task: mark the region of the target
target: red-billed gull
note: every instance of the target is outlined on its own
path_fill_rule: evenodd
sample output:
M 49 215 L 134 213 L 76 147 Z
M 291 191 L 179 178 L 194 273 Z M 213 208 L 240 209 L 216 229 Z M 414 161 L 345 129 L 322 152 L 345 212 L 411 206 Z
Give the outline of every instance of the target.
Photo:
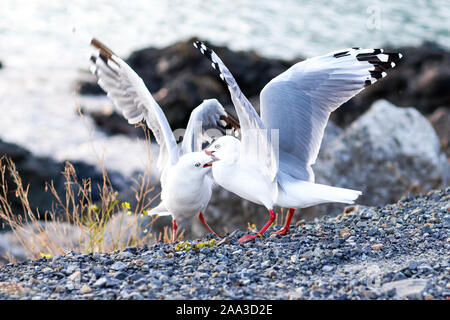
M 202 142 L 205 138 L 205 130 L 212 128 L 220 129 L 227 114 L 221 104 L 215 99 L 206 100 L 192 111 L 180 149 L 177 144 L 169 124 L 163 112 L 146 87 L 142 79 L 120 58 L 98 40 L 92 38 L 91 45 L 99 50 L 91 58 L 91 72 L 97 76 L 99 84 L 130 124 L 135 124 L 144 120 L 149 128 L 153 133 L 160 148 L 157 166 L 161 174 L 160 180 L 162 189 L 160 204 L 149 212 L 150 214 L 161 215 L 171 215 L 173 220 L 173 242 L 176 238 L 177 228 L 176 219 L 190 217 L 198 214 L 199 218 L 209 231 L 217 236 L 205 222 L 203 215 L 211 196 L 213 181 L 210 175 L 212 159 L 204 153 L 200 151 Z
M 215 181 L 224 188 L 252 202 L 263 205 L 269 210 L 270 219 L 256 235 L 247 235 L 238 240 L 242 243 L 253 240 L 258 236 L 263 234 L 276 218 L 272 207 L 277 206 L 289 208 L 289 213 L 285 225 L 276 233 L 284 235 L 288 230 L 295 208 L 303 208 L 327 202 L 353 203 L 362 192 L 354 190 L 334 187 L 314 183 L 314 175 L 311 166 L 315 163 L 323 136 L 330 114 L 340 106 L 365 88 L 386 75 L 385 71 L 394 67 L 396 62 L 403 56 L 399 53 L 387 53 L 380 49 L 370 49 L 350 48 L 307 59 L 294 65 L 270 81 L 263 89 L 260 95 L 261 118 L 256 112 L 252 105 L 243 94 L 231 73 L 217 55 L 201 41 L 195 41 L 194 46 L 212 62 L 212 67 L 218 71 L 222 80 L 227 84 L 241 127 L 241 141 L 231 136 L 221 137 L 204 151 L 216 158 L 212 170 Z

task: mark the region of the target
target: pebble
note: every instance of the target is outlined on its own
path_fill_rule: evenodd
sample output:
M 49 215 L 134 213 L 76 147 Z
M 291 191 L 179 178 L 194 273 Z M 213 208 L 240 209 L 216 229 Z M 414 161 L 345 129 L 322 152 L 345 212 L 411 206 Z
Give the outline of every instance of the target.
M 87 294 L 92 292 L 94 290 L 86 284 L 84 284 L 80 289 L 80 290 L 83 294 Z
M 119 271 L 123 270 L 127 268 L 127 265 L 124 263 L 120 261 L 117 262 L 116 261 L 113 265 L 112 264 L 110 268 L 113 270 Z
M 269 237 L 272 226 L 258 242 L 239 245 L 237 239 L 247 233 L 237 229 L 209 248 L 198 251 L 175 251 L 172 243 L 160 243 L 143 248 L 129 247 L 121 252 L 82 254 L 71 252 L 63 256 L 0 266 L 0 299 L 21 299 L 19 295 L 10 294 L 1 288 L 6 281 L 10 287 L 13 283 L 24 284 L 26 294 L 21 298 L 38 300 L 47 299 L 67 300 L 80 299 L 189 299 L 381 299 L 399 299 L 402 294 L 409 298 L 444 300 L 450 293 L 449 237 L 448 232 L 450 217 L 447 204 L 450 192 L 449 188 L 420 196 L 407 197 L 397 203 L 375 208 L 355 205 L 345 213 L 335 217 L 322 217 L 292 228 L 286 236 Z M 210 236 L 198 240 L 205 243 Z M 273 226 L 275 231 L 282 226 Z
M 334 267 L 330 265 L 326 265 L 322 267 L 322 271 L 327 272 L 329 272 L 333 270 L 334 268 Z
M 383 244 L 379 243 L 377 244 L 375 244 L 371 246 L 372 250 L 381 250 L 383 246 Z
M 75 272 L 68 277 L 69 280 L 74 281 L 80 281 L 81 279 L 81 273 L 78 271 Z

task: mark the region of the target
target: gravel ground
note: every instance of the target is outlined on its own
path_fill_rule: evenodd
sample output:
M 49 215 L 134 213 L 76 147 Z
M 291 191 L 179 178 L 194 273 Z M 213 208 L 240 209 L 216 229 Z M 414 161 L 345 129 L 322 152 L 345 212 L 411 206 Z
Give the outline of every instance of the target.
M 269 233 L 280 226 L 271 227 L 264 237 L 253 242 L 241 245 L 236 240 L 245 233 L 238 230 L 228 235 L 224 241 L 219 240 L 210 247 L 206 246 L 200 249 L 176 250 L 175 244 L 160 244 L 145 248 L 130 247 L 121 252 L 113 252 L 109 254 L 82 254 L 71 252 L 63 256 L 26 262 L 16 265 L 5 265 L 0 267 L 0 299 L 406 299 L 450 299 L 450 236 L 450 188 L 404 198 L 397 203 L 383 207 L 347 207 L 344 214 L 334 217 L 324 217 L 292 227 L 291 232 L 283 237 Z M 208 242 L 209 238 L 204 237 L 200 242 Z

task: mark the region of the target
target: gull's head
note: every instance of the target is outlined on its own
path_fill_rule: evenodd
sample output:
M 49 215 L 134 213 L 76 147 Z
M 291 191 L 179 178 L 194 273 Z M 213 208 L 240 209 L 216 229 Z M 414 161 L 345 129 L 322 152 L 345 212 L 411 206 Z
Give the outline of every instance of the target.
M 177 164 L 178 167 L 188 174 L 189 173 L 196 175 L 203 175 L 209 172 L 214 161 L 211 157 L 203 152 L 191 152 L 193 153 L 188 153 L 182 156 Z
M 239 154 L 240 148 L 240 141 L 236 138 L 232 136 L 223 136 L 214 141 L 209 147 L 203 150 L 205 154 L 210 156 L 214 161 L 223 160 L 236 159 Z

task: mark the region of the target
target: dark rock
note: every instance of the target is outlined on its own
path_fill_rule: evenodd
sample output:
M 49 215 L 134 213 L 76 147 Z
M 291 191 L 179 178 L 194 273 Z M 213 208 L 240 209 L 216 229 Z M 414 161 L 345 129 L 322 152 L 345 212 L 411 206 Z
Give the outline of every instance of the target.
M 119 280 L 123 280 L 129 275 L 125 272 L 118 272 L 114 275 L 114 279 L 115 278 Z
M 136 253 L 138 249 L 137 247 L 128 247 L 123 251 L 128 252 L 129 252 L 133 254 L 137 254 Z
M 99 128 L 108 135 L 123 134 L 133 137 L 145 138 L 145 134 L 143 128 L 138 125 L 133 125 L 129 124 L 127 120 L 120 114 L 115 111 L 111 108 L 104 108 L 100 110 L 91 111 L 81 108 L 80 110 L 82 114 L 90 116 L 93 120 L 98 128 Z M 146 127 L 144 127 L 147 131 Z M 153 134 L 151 137 L 153 138 Z
M 368 87 L 333 113 L 331 118 L 340 125 L 348 125 L 361 114 L 366 111 L 373 102 L 379 99 L 386 99 L 399 106 L 414 106 L 424 114 L 430 114 L 439 107 L 450 108 L 450 92 L 447 87 L 450 87 L 450 53 L 438 45 L 430 42 L 426 42 L 417 47 L 384 48 L 386 52 L 401 52 L 403 57 L 394 69 L 388 71 L 387 77 L 379 80 L 376 84 Z
M 450 109 L 445 107 L 441 107 L 433 112 L 432 114 L 428 116 L 428 119 L 436 131 L 440 139 L 441 147 L 448 159 L 450 156 Z
M 111 269 L 117 271 L 121 271 L 127 268 L 127 265 L 124 263 L 120 261 L 116 262 L 111 266 Z
M 419 263 L 415 261 L 411 261 L 410 263 L 409 261 L 408 268 L 408 269 L 412 270 L 416 270 L 419 264 Z
M 50 191 L 46 191 L 46 183 L 53 182 L 55 188 L 59 195 L 63 196 L 65 192 L 65 180 L 62 174 L 64 170 L 66 162 L 58 162 L 48 157 L 43 157 L 35 156 L 30 152 L 24 148 L 17 145 L 0 140 L 0 158 L 3 156 L 9 157 L 13 161 L 25 187 L 29 185 L 28 199 L 31 207 L 34 211 L 38 208 L 41 214 L 48 210 L 51 211 L 53 203 L 56 200 Z M 74 160 L 72 164 L 76 172 L 77 177 L 80 182 L 84 179 L 90 179 L 92 184 L 92 200 L 95 202 L 100 200 L 100 189 L 93 186 L 103 185 L 103 176 L 101 170 L 95 166 Z M 5 176 L 9 191 L 8 198 L 14 212 L 22 213 L 23 209 L 20 199 L 15 196 L 15 185 L 8 171 Z M 112 171 L 108 171 L 109 177 L 115 190 L 119 191 L 128 189 L 132 183 L 123 177 L 120 173 Z M 56 216 L 63 214 L 62 210 L 56 210 Z

